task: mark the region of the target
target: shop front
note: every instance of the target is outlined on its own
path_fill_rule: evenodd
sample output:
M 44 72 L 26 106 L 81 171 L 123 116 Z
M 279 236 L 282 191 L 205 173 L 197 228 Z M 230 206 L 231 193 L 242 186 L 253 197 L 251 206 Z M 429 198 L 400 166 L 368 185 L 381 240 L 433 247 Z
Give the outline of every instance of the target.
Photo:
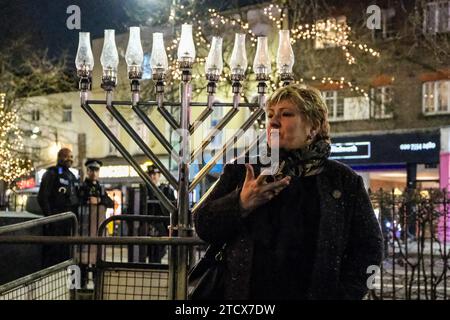
M 114 202 L 114 208 L 108 208 L 106 214 L 107 218 L 113 215 L 128 214 L 142 214 L 143 209 L 144 183 L 134 168 L 129 165 L 123 157 L 106 157 L 101 159 L 103 163 L 99 173 L 100 182 L 104 185 L 106 191 L 110 197 Z M 143 170 L 146 171 L 148 166 L 154 164 L 144 156 L 136 155 L 135 159 Z M 168 157 L 163 155 L 158 159 L 168 168 Z M 161 183 L 166 183 L 165 177 L 161 176 Z M 109 232 L 113 234 L 110 224 Z
M 423 130 L 404 132 L 393 132 L 348 136 L 340 136 L 332 139 L 332 149 L 331 158 L 342 162 L 350 166 L 363 177 L 366 187 L 372 190 L 384 189 L 400 192 L 407 187 L 416 188 L 440 188 L 440 169 L 441 129 L 433 130 Z

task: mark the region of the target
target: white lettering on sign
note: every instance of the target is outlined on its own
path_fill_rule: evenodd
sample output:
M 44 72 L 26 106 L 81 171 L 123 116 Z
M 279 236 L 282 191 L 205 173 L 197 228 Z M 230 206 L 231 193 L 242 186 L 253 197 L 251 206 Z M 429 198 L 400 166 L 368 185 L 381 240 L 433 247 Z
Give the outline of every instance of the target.
M 358 150 L 357 146 L 353 145 L 349 146 L 337 145 L 332 145 L 331 150 L 331 152 L 347 153 L 350 152 L 357 152 Z
M 130 166 L 122 165 L 118 165 L 120 166 L 105 166 L 100 168 L 99 178 L 112 178 L 125 177 L 129 177 L 130 175 Z
M 337 143 L 331 145 L 331 159 L 367 159 L 371 157 L 371 142 L 349 142 L 347 143 Z M 338 154 L 340 153 L 343 155 L 332 155 L 334 154 Z M 345 155 L 346 152 L 349 155 Z
M 401 144 L 399 148 L 400 148 L 401 151 L 416 151 L 427 150 L 431 150 L 436 148 L 436 143 L 429 141 L 431 142 L 423 143 L 419 143 L 405 144 Z
M 100 168 L 99 177 L 102 178 L 114 178 L 133 177 L 137 177 L 139 176 L 135 169 L 132 167 L 128 165 L 113 165 L 109 166 L 104 166 Z M 147 170 L 148 163 L 143 163 L 145 164 L 140 164 L 140 166 L 144 172 Z

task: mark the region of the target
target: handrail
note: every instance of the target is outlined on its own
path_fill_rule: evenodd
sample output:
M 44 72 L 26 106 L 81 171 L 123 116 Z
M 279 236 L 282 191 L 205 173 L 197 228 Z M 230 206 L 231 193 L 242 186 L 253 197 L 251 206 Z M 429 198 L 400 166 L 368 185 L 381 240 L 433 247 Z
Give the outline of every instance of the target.
M 77 234 L 78 230 L 78 220 L 76 214 L 72 212 L 64 212 L 66 213 L 54 214 L 56 215 L 47 216 L 29 221 L 19 223 L 0 227 L 0 235 L 6 233 L 22 230 L 48 224 L 62 221 L 72 219 L 73 221 L 73 234 Z M 0 239 L 4 238 L 2 236 Z
M 147 236 L 107 237 L 65 236 L 2 236 L 0 239 L 0 244 L 70 244 L 93 245 L 97 244 L 104 245 L 171 245 L 177 246 L 190 245 L 201 245 L 206 243 L 199 238 L 195 237 L 153 237 Z
M 168 216 L 163 216 L 141 215 L 127 215 L 124 214 L 120 215 L 115 215 L 108 218 L 101 223 L 98 227 L 97 232 L 97 236 L 102 236 L 104 230 L 107 224 L 111 222 L 120 220 L 127 221 L 153 222 L 170 222 L 170 217 Z
M 75 260 L 71 259 L 55 265 L 25 276 L 12 281 L 2 285 L 0 285 L 0 295 L 11 290 L 26 284 L 30 282 L 43 277 L 51 274 L 55 271 L 63 269 L 67 267 L 75 264 Z

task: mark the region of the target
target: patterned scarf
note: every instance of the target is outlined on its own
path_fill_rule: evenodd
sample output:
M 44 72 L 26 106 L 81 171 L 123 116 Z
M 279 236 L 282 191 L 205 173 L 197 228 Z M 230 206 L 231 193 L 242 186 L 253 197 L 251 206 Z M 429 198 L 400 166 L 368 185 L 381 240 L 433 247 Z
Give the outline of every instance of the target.
M 303 148 L 295 150 L 288 150 L 280 149 L 280 168 L 279 170 L 282 175 L 297 176 L 308 176 L 320 173 L 322 171 L 324 162 L 329 156 L 331 152 L 331 147 L 328 139 L 320 139 Z

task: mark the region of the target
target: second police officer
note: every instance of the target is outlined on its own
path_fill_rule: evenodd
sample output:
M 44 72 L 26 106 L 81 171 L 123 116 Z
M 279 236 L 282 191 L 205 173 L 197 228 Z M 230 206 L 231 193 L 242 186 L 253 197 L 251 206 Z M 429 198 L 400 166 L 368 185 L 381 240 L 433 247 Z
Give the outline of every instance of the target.
M 109 197 L 104 188 L 99 181 L 99 173 L 102 162 L 96 159 L 89 159 L 85 162 L 86 170 L 86 177 L 80 188 L 79 195 L 81 204 L 80 211 L 80 217 L 81 235 L 93 237 L 97 235 L 98 226 L 106 219 L 106 208 L 113 208 L 114 204 L 113 200 Z M 81 255 L 80 259 L 81 277 L 82 286 L 86 287 L 88 280 L 88 276 L 89 266 L 95 264 L 97 256 L 97 246 L 93 245 L 85 245 L 81 247 Z
M 162 192 L 168 199 L 170 201 L 176 201 L 174 192 L 169 185 L 160 183 L 161 174 L 159 169 L 154 165 L 147 166 L 147 172 L 152 181 Z M 170 212 L 163 207 L 160 202 L 151 190 L 148 190 L 148 199 L 147 214 L 154 216 L 170 216 Z M 150 263 L 160 263 L 167 250 L 165 245 L 154 245 L 148 247 L 148 255 Z M 169 235 L 168 226 L 169 228 L 169 222 L 162 222 L 160 221 L 151 223 L 149 227 L 149 236 L 156 236 L 160 237 Z

